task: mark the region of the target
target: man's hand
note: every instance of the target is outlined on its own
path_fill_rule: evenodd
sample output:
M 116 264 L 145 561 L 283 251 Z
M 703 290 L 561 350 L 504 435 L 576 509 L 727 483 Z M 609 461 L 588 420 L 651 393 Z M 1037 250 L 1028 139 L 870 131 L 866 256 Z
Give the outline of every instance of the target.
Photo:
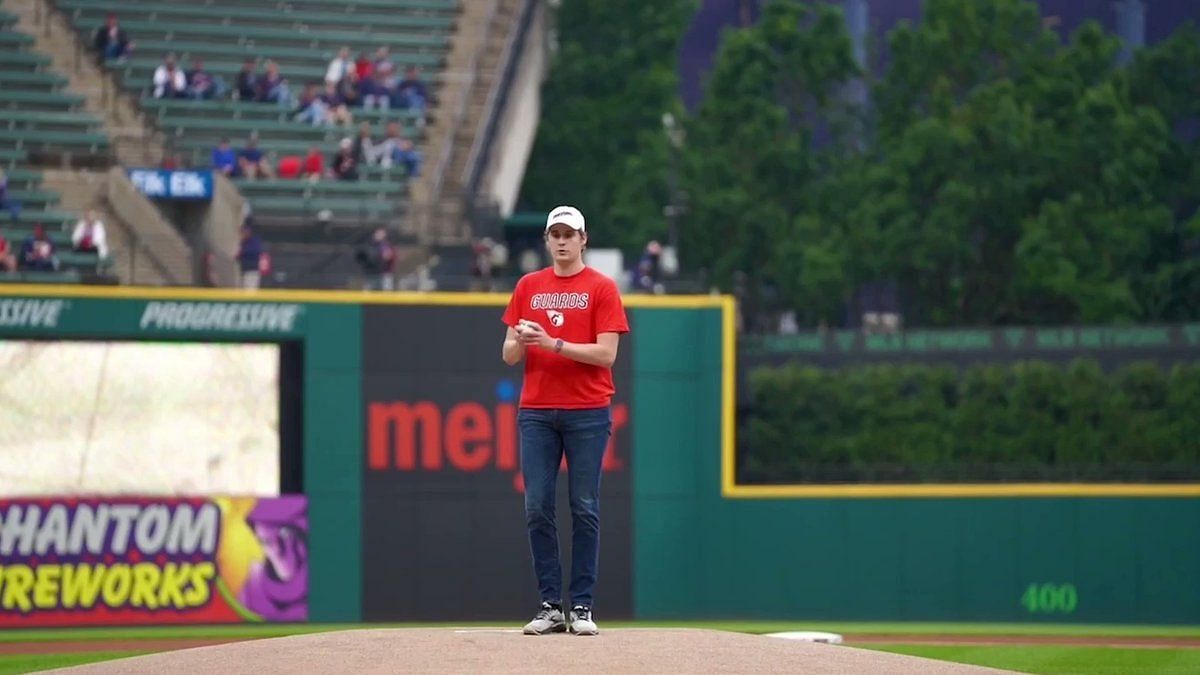
M 516 364 L 524 357 L 525 347 L 520 339 L 520 335 L 517 329 L 511 326 L 506 329 L 506 334 L 502 349 L 502 359 L 506 364 L 511 366 Z
M 535 346 L 548 349 L 553 349 L 553 340 L 540 325 L 534 322 L 524 321 L 519 325 L 517 330 L 520 342 L 524 347 Z

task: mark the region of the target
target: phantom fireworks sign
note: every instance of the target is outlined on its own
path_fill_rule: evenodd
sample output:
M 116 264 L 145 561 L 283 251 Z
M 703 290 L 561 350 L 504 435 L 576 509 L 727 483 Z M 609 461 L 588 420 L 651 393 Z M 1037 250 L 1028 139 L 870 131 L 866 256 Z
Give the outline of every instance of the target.
M 275 621 L 304 621 L 307 617 L 307 501 L 302 495 L 273 498 L 153 499 L 80 499 L 64 498 L 0 500 L 0 626 Z

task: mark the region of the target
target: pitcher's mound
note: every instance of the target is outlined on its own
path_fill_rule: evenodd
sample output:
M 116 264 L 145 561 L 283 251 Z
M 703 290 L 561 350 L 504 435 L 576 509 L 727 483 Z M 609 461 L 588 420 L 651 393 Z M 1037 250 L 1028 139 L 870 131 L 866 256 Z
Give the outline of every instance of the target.
M 131 673 L 246 673 L 257 675 L 308 673 L 482 672 L 503 673 L 582 671 L 612 673 L 726 673 L 741 672 L 874 673 L 929 675 L 1001 672 L 984 668 L 867 650 L 721 631 L 689 629 L 609 629 L 592 638 L 571 635 L 525 636 L 516 630 L 443 628 L 439 629 L 373 629 L 351 630 L 249 641 L 148 655 L 65 669 L 57 672 L 126 674 Z

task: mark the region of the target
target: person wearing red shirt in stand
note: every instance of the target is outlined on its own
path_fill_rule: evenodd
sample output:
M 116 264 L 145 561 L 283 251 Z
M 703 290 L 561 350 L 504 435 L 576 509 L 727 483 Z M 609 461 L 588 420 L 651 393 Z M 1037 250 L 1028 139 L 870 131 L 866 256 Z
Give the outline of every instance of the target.
M 313 182 L 319 181 L 325 172 L 324 159 L 317 145 L 312 145 L 302 164 L 301 172 L 303 177 L 308 179 Z
M 536 635 L 568 631 L 578 635 L 596 635 L 598 630 L 592 616 L 593 589 L 596 582 L 599 556 L 599 491 L 603 456 L 612 430 L 610 403 L 615 390 L 611 370 L 617 355 L 619 336 L 630 331 L 618 289 L 611 279 L 585 265 L 582 256 L 588 240 L 583 214 L 571 206 L 560 206 L 549 212 L 544 233 L 545 243 L 554 265 L 526 275 L 517 284 L 502 320 L 508 326 L 501 354 L 506 365 L 525 362 L 518 423 L 527 530 L 541 604 L 533 620 L 524 627 L 524 633 Z M 571 609 L 566 617 L 563 612 L 562 580 L 555 512 L 556 476 L 565 453 L 572 518 L 572 563 L 569 591 Z
M 0 231 L 0 271 L 12 273 L 17 272 L 17 263 L 16 258 L 12 253 L 10 245 Z

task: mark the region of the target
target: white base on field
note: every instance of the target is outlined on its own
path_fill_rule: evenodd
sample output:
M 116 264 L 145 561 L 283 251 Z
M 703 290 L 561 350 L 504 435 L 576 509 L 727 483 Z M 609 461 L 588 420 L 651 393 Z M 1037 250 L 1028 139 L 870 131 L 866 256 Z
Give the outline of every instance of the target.
M 835 633 L 815 631 L 791 631 L 765 634 L 767 637 L 771 637 L 812 642 L 835 644 L 841 644 L 843 641 L 842 635 Z

